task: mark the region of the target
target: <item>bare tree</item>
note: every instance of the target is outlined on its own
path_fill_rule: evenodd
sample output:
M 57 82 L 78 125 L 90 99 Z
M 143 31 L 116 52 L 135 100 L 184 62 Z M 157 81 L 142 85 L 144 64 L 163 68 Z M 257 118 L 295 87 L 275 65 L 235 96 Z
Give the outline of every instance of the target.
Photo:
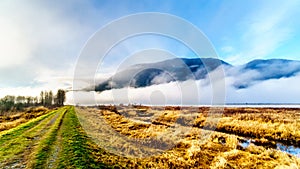
M 27 106 L 30 106 L 32 104 L 33 98 L 29 96 L 27 97 L 26 98 L 26 102 Z
M 52 91 L 49 91 L 48 98 L 48 104 L 51 105 L 53 104 L 53 95 Z
M 64 104 L 64 102 L 66 98 L 65 94 L 66 94 L 64 90 L 60 89 L 57 91 L 56 100 L 56 104 L 59 106 L 63 106 Z
M 45 92 L 41 91 L 40 96 L 40 104 L 43 105 L 44 105 L 45 102 L 44 97 L 44 93 Z
M 36 107 L 38 104 L 38 97 L 34 97 L 33 99 L 33 103 Z

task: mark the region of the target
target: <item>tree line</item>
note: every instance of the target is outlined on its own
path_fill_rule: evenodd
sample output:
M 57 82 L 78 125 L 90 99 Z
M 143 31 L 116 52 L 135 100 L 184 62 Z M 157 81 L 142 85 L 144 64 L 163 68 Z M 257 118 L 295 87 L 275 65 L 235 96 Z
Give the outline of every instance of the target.
M 63 106 L 66 98 L 65 93 L 66 95 L 66 93 L 63 89 L 59 89 L 56 94 L 55 96 L 52 91 L 41 91 L 39 97 L 25 96 L 18 96 L 8 95 L 0 99 L 0 112 L 4 112 L 13 110 L 18 111 L 20 111 L 27 107 L 34 106 L 43 106 L 47 107 L 56 106 Z

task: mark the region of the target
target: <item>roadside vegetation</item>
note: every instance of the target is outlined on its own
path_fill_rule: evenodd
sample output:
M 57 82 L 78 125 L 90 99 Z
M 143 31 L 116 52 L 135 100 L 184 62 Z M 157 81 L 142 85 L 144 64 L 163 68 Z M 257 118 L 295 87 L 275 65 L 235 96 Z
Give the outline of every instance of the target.
M 65 100 L 65 91 L 61 89 L 60 88 L 55 96 L 52 91 L 41 91 L 40 96 L 41 97 L 23 96 L 18 96 L 8 95 L 2 98 L 0 98 L 0 116 L 9 116 L 23 111 L 27 108 L 40 106 L 47 107 L 63 106 L 63 104 Z
M 40 116 L 48 113 L 49 109 L 44 107 L 37 107 L 33 108 L 27 108 L 29 109 L 22 111 L 24 112 L 19 112 L 11 115 L 1 116 L 0 117 L 0 131 L 7 130 L 15 127 L 32 119 L 36 118 Z
M 13 96 L 9 95 L 4 97 L 0 99 L 0 131 L 7 130 L 15 127 L 30 120 L 38 117 L 42 115 L 46 114 L 57 107 L 63 106 L 63 102 L 65 101 L 65 91 L 60 89 L 54 97 L 52 91 L 42 91 L 40 97 L 22 96 Z

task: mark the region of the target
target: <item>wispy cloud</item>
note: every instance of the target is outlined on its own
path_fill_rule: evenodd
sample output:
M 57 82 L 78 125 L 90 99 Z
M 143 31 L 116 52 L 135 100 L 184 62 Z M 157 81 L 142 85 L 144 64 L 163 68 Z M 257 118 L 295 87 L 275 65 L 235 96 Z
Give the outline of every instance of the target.
M 47 89 L 46 83 L 52 83 L 57 80 L 57 84 L 62 84 L 61 79 L 55 78 L 58 74 L 65 77 L 73 75 L 69 71 L 74 65 L 79 52 L 84 43 L 93 32 L 93 28 L 91 24 L 83 24 L 80 16 L 74 17 L 75 11 L 73 7 L 81 5 L 83 10 L 89 9 L 89 12 L 81 13 L 87 15 L 94 14 L 94 9 L 89 2 L 83 3 L 79 1 L 74 1 L 74 3 L 68 5 L 68 2 L 60 2 L 58 7 L 57 3 L 32 1 L 27 3 L 23 2 L 9 1 L 4 0 L 0 2 L 0 61 L 0 88 L 22 87 L 26 86 L 39 87 L 43 86 Z M 84 22 L 88 22 L 86 19 Z
M 300 4 L 299 1 L 287 1 L 283 3 L 276 1 L 267 1 L 261 4 L 255 8 L 250 14 L 245 16 L 243 21 L 240 21 L 239 26 L 239 32 L 235 32 L 238 37 L 240 33 L 240 38 L 234 39 L 240 42 L 236 48 L 236 51 L 232 51 L 227 55 L 225 60 L 227 60 L 234 64 L 239 64 L 244 63 L 248 61 L 260 58 L 272 57 L 272 53 L 277 50 L 293 36 L 295 30 L 290 22 L 290 18 L 296 15 Z M 226 46 L 222 48 L 226 50 Z M 228 52 L 228 50 L 224 52 Z
M 234 51 L 234 48 L 231 46 L 225 46 L 220 49 L 225 53 L 230 53 Z

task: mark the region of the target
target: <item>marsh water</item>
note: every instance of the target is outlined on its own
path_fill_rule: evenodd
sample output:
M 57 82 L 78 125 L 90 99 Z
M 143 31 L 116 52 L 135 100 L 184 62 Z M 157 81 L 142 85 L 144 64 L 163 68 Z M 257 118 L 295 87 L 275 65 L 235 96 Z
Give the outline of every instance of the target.
M 268 144 L 263 144 L 265 145 L 260 144 L 253 139 L 249 138 L 245 138 L 241 140 L 240 140 L 239 144 L 244 148 L 246 148 L 252 144 L 259 146 L 264 146 L 262 147 L 274 149 L 290 154 L 300 158 L 300 147 L 298 147 L 291 145 L 286 145 L 279 142 L 277 142 L 270 147 Z M 154 115 L 146 111 L 137 111 L 137 115 L 133 117 L 130 117 L 130 121 L 131 120 L 135 122 L 147 124 L 152 124 L 152 122 L 151 121 Z M 257 107 L 255 108 L 259 107 L 264 108 L 264 107 L 281 108 L 285 107 L 286 108 L 300 108 L 300 106 L 299 104 L 279 105 L 265 104 L 267 105 L 260 104 L 262 105 L 234 105 L 228 106 L 228 105 L 225 107 Z
M 300 158 L 300 147 L 290 146 L 285 145 L 281 143 L 276 143 L 275 147 L 274 148 L 274 149 L 290 154 L 295 156 L 299 158 Z M 252 144 L 257 145 L 255 141 L 255 140 L 247 138 L 248 139 L 246 139 L 242 141 L 240 141 L 240 146 L 243 146 L 241 147 L 246 148 L 250 146 L 250 144 Z

